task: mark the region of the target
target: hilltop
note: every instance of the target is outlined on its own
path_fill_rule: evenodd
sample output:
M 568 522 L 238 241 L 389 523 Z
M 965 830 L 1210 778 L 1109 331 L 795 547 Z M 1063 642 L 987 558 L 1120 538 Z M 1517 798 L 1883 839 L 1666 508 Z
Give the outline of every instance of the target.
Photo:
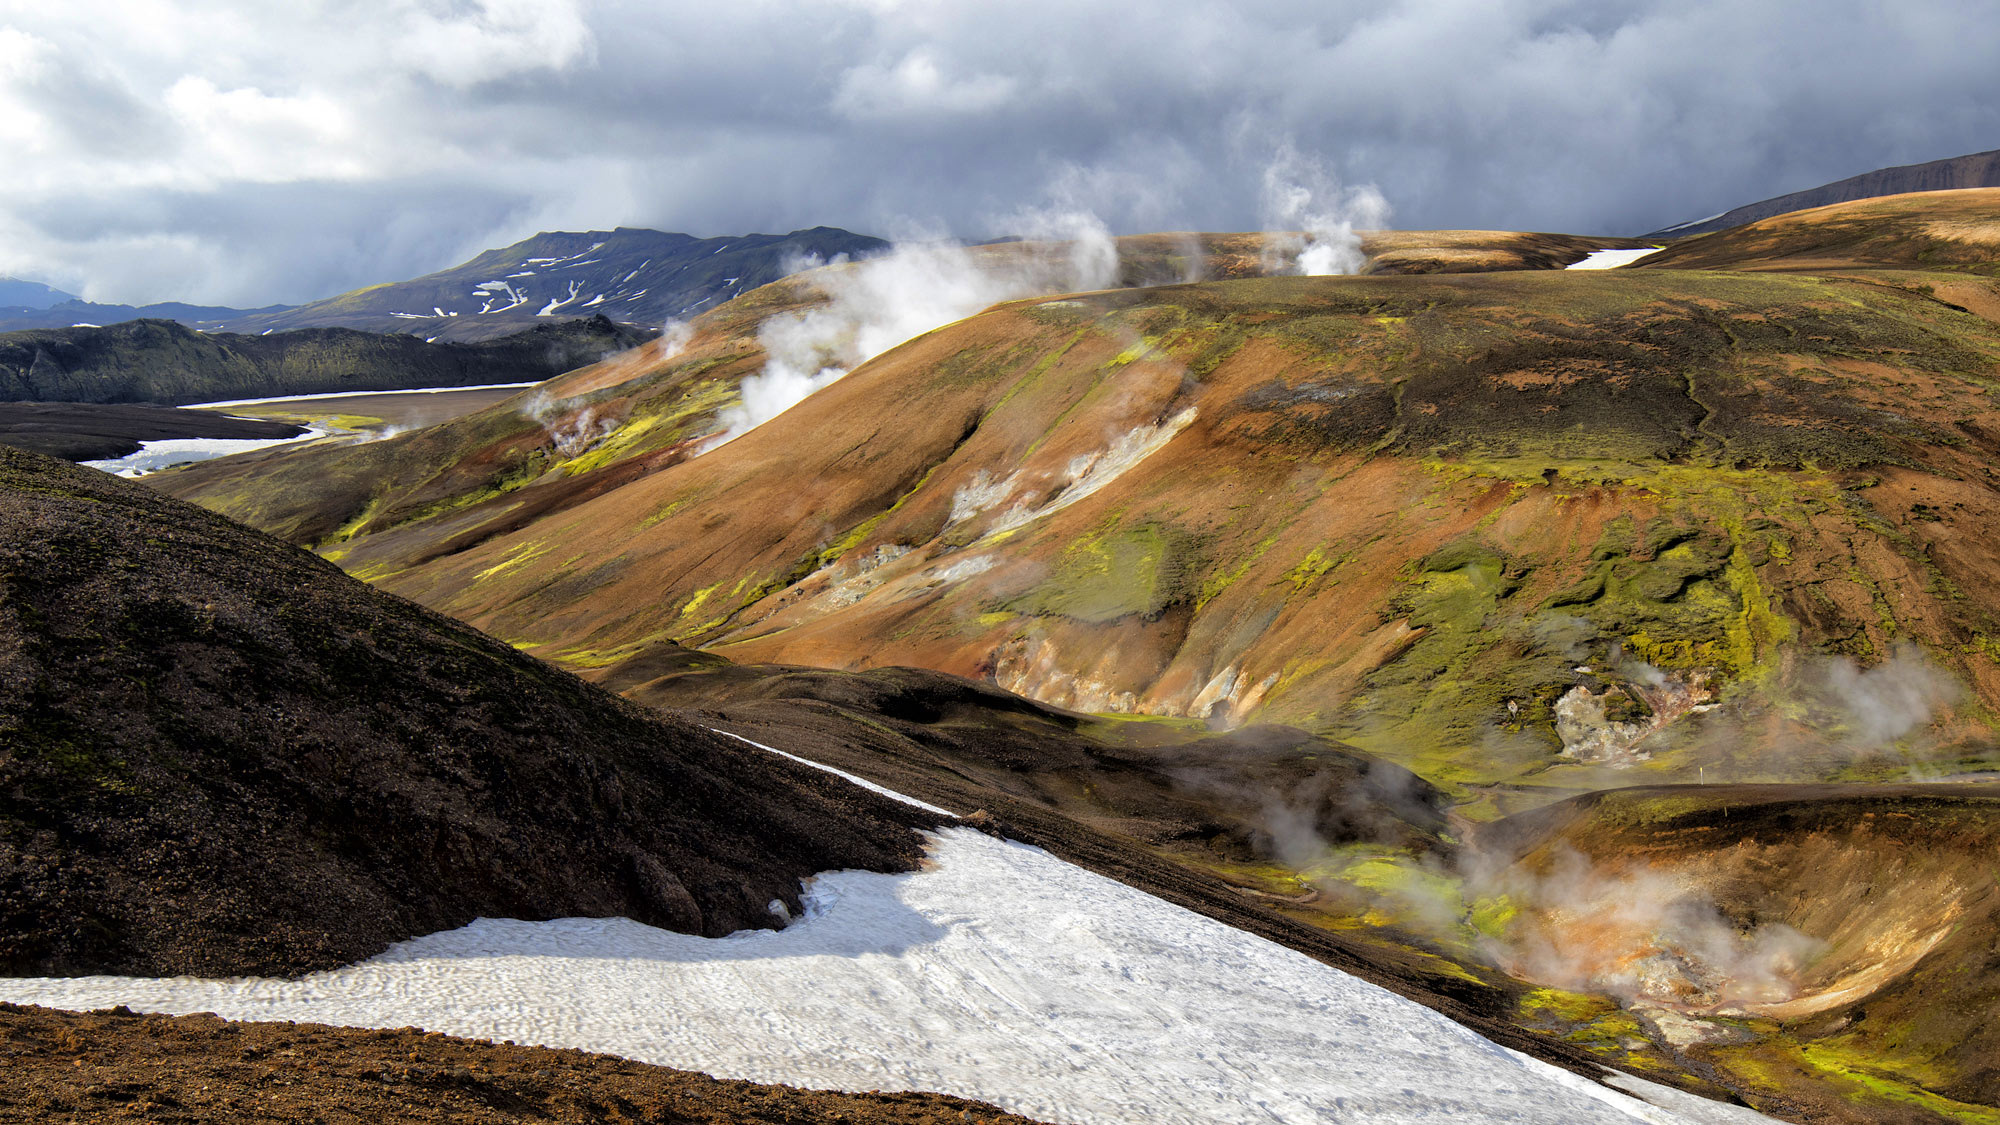
M 95 304 L 52 291 L 55 302 L 0 300 L 0 331 L 104 326 L 136 319 L 171 320 L 202 331 L 251 335 L 328 326 L 418 336 L 431 341 L 481 342 L 551 324 L 602 315 L 619 324 L 654 330 L 784 276 L 800 263 L 880 252 L 889 245 L 879 239 L 824 226 L 785 234 L 711 237 L 621 227 L 611 231 L 544 232 L 506 247 L 489 250 L 460 265 L 414 279 L 376 284 L 297 306 L 275 305 L 250 310 L 172 302 L 142 306 Z
M 1649 237 L 1687 237 L 1731 228 L 1786 213 L 1856 200 L 1916 192 L 2000 187 L 2000 149 L 1911 165 L 1890 167 L 1736 207 L 1709 218 L 1674 225 L 1652 233 Z
M 0 277 L 0 310 L 15 309 L 27 310 L 42 309 L 64 302 L 78 300 L 75 296 L 52 288 L 43 284 L 10 277 Z
M 1956 274 L 1990 278 L 2000 273 L 2000 186 L 1885 196 L 1796 211 L 1677 242 L 1638 261 L 1633 268 L 1816 272 L 1865 270 L 1882 283 L 1940 287 L 1979 305 L 1987 288 L 1983 283 L 1962 284 Z M 1921 271 L 1928 275 L 1903 281 L 1881 274 L 1883 270 Z M 1994 307 L 1982 304 L 1981 313 L 1991 316 Z

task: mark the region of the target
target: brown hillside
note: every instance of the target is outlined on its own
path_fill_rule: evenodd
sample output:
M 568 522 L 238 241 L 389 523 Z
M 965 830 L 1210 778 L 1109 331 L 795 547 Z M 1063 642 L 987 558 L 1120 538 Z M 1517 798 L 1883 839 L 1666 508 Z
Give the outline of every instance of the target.
M 2000 149 L 1918 164 L 1883 168 L 1838 181 L 1741 206 L 1707 220 L 1682 224 L 1654 233 L 1658 236 L 1685 237 L 1738 226 L 1776 215 L 1855 200 L 1917 192 L 1931 192 L 1971 188 L 2000 187 Z
M 1961 280 L 1950 275 L 1972 275 L 1969 288 L 1978 289 L 1978 280 L 2000 276 L 2000 186 L 1887 196 L 1812 208 L 1677 242 L 1640 260 L 1633 268 L 1670 269 L 1824 271 L 1879 268 L 1934 271 L 1947 276 L 1936 279 L 1917 279 L 1933 287 Z

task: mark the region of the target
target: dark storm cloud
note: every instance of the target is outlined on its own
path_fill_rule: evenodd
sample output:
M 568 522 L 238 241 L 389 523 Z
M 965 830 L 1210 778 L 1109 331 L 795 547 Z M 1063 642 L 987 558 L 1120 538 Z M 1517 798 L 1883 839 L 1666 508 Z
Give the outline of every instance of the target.
M 845 2 L 667 6 L 636 0 L 404 0 L 266 7 L 201 0 L 165 5 L 82 0 L 0 22 L 0 139 L 28 172 L 0 188 L 0 272 L 30 273 L 104 299 L 302 300 L 358 284 L 423 272 L 540 229 L 645 225 L 708 234 L 832 224 L 886 233 L 917 225 L 976 237 L 1003 231 L 1020 208 L 1052 203 L 1092 208 L 1116 230 L 1259 227 L 1263 168 L 1289 142 L 1349 182 L 1378 184 L 1400 225 L 1635 233 L 1869 169 L 2000 147 L 2000 23 L 1984 3 L 1434 0 L 1365 4 Z

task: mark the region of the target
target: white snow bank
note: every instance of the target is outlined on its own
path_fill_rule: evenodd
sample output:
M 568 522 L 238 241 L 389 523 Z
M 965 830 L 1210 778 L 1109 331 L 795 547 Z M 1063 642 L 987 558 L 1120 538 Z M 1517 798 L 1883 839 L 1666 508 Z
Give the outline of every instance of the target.
M 319 393 L 268 398 L 243 399 L 187 404 L 184 409 L 205 409 L 348 398 L 372 397 L 384 395 L 437 394 L 467 391 L 477 391 L 526 388 L 538 385 L 531 381 L 457 386 L 388 390 L 365 390 Z
M 905 795 L 848 772 L 800 757 L 730 732 L 714 728 L 706 728 L 715 733 L 720 734 L 806 766 L 838 776 L 864 789 L 903 803 L 935 813 L 955 818 L 959 815 L 940 807 Z
M 292 437 L 271 439 L 178 438 L 142 441 L 140 450 L 120 458 L 84 461 L 79 464 L 129 478 L 140 477 L 179 464 L 204 461 L 281 445 L 307 441 L 327 435 L 324 429 L 308 428 L 305 432 Z
M 0 980 L 0 999 L 84 1010 L 123 1003 L 144 1010 L 385 1027 L 415 1026 L 462 1035 L 598 1051 L 735 1078 L 846 1090 L 930 1089 L 976 1098 L 1052 1122 L 1115 1123 L 1326 1121 L 1413 1122 L 1652 1122 L 1757 1120 L 1719 1105 L 1682 1117 L 1497 1046 L 1427 1009 L 1277 945 L 1169 904 L 1028 847 L 950 828 L 933 837 L 931 865 L 915 875 L 831 872 L 811 881 L 803 918 L 786 929 L 703 939 L 616 919 L 492 920 L 396 945 L 375 960 L 296 981 L 96 978 Z
M 1566 269 L 1608 269 L 1626 265 L 1657 252 L 1663 247 L 1635 249 L 1601 249 L 1590 254 L 1583 259 L 1566 267 Z

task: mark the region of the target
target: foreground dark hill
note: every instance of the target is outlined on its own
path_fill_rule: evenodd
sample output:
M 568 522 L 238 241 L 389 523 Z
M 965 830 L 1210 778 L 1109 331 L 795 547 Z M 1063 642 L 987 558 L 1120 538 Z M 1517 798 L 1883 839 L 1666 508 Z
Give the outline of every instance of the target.
M 688 318 L 792 272 L 804 261 L 876 253 L 889 247 L 884 240 L 831 227 L 816 227 L 787 234 L 702 237 L 622 226 L 612 231 L 544 232 L 506 247 L 489 250 L 461 265 L 411 280 L 371 286 L 292 308 L 225 319 L 217 326 L 243 333 L 342 325 L 382 332 L 408 332 L 443 340 L 478 341 L 512 333 L 555 319 L 604 315 L 618 323 L 656 328 L 669 321 Z
M 138 320 L 106 327 L 25 331 L 0 334 L 0 400 L 93 403 L 187 403 L 302 394 L 540 381 L 642 343 L 652 335 L 597 317 L 542 326 L 476 345 L 431 343 L 413 336 L 324 328 L 252 336 L 197 331 L 170 320 Z
M 776 923 L 769 902 L 798 906 L 800 878 L 831 868 L 906 869 L 918 861 L 920 813 L 675 719 L 653 715 L 447 619 L 352 581 L 328 564 L 243 527 L 106 474 L 0 448 L 0 919 L 0 971 L 16 974 L 287 974 L 336 966 L 373 954 L 395 940 L 493 917 L 623 916 L 707 936 Z
M 1906 193 L 2000 186 L 2000 149 L 1917 164 L 1879 169 L 1827 184 L 1743 205 L 1711 218 L 1676 225 L 1653 233 L 1655 237 L 1686 237 L 1730 228 L 1785 213 L 1861 199 Z

